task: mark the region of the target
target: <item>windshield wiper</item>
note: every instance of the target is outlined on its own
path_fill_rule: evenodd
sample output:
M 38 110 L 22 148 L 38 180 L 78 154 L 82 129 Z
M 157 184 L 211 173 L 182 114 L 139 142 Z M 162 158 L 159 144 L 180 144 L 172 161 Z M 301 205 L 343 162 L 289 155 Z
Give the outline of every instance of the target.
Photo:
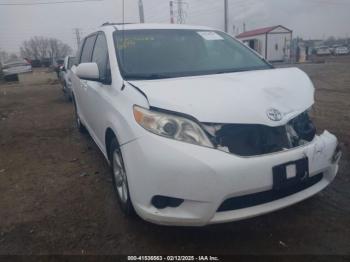
M 162 79 L 171 78 L 175 77 L 175 76 L 167 74 L 134 74 L 136 75 L 131 74 L 129 75 L 125 75 L 125 78 L 129 80 L 147 80 Z
M 251 67 L 241 68 L 229 70 L 224 70 L 215 72 L 214 74 L 221 74 L 232 73 L 248 71 L 261 70 L 271 69 L 270 67 L 260 66 L 258 67 Z

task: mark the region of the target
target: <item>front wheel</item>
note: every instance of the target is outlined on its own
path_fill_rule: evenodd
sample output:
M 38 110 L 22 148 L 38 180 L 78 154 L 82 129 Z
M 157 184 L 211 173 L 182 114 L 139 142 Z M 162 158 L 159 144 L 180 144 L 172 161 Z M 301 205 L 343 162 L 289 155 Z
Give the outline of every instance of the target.
M 110 146 L 110 153 L 109 153 L 112 172 L 113 185 L 118 199 L 119 204 L 122 210 L 125 215 L 130 216 L 134 215 L 134 211 L 130 197 L 129 188 L 128 183 L 127 176 L 121 151 L 116 139 L 112 139 Z
M 75 123 L 80 133 L 86 133 L 86 129 L 84 125 L 82 124 L 78 113 L 77 106 L 75 100 L 76 99 L 73 99 L 74 107 L 74 113 L 75 119 Z
M 63 90 L 64 96 L 68 102 L 71 102 L 72 101 L 72 97 L 70 89 L 68 88 L 66 83 L 64 83 Z

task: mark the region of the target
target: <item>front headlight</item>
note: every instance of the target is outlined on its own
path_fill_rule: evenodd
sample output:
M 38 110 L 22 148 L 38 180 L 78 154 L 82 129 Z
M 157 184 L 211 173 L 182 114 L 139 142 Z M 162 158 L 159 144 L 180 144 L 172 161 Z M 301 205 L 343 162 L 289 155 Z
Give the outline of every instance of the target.
M 209 147 L 214 147 L 210 141 L 207 136 L 199 125 L 193 121 L 189 119 L 180 116 L 159 112 L 146 109 L 138 106 L 134 106 L 133 110 L 135 119 L 137 123 L 147 130 L 155 134 L 165 137 L 189 143 Z

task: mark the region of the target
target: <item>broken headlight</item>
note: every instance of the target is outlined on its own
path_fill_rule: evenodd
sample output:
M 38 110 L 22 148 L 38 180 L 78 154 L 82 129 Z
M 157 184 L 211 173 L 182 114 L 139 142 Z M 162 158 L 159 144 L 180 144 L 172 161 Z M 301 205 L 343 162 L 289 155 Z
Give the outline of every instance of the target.
M 195 122 L 191 120 L 184 117 L 166 113 L 160 112 L 153 110 L 149 110 L 138 106 L 134 106 L 133 111 L 136 122 L 144 128 L 149 131 L 155 134 L 165 137 L 193 144 L 209 147 L 214 147 L 210 141 L 205 133 L 199 125 Z
M 309 116 L 309 111 L 305 111 L 305 112 L 301 114 L 291 121 L 290 123 L 293 127 L 296 133 L 299 138 L 300 139 L 308 141 L 312 141 L 316 134 L 316 128 Z

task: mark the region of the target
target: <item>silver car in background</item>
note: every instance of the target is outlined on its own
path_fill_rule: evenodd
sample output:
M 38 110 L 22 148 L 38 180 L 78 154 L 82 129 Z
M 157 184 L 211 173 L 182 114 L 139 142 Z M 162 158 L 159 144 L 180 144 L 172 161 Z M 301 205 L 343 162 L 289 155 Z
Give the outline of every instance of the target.
M 5 62 L 2 66 L 2 74 L 5 80 L 9 80 L 16 81 L 18 80 L 18 74 L 32 72 L 32 66 L 25 60 L 19 59 L 15 59 L 17 60 L 13 60 Z
M 72 68 L 75 63 L 75 57 L 71 56 L 67 56 L 64 60 L 63 66 L 61 66 L 59 73 L 59 79 L 62 85 L 63 91 L 66 98 L 70 101 L 72 100 L 71 76 L 72 72 Z
M 334 55 L 348 55 L 350 52 L 349 48 L 345 46 L 340 46 L 336 47 L 334 51 Z

